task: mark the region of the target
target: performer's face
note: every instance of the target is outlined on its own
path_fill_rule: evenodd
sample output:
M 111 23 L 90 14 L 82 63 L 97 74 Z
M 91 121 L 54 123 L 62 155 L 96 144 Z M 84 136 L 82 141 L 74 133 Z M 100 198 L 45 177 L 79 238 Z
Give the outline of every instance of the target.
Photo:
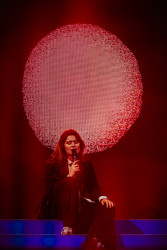
M 80 143 L 76 138 L 74 135 L 69 135 L 66 140 L 64 144 L 64 146 L 66 153 L 68 157 L 71 156 L 72 156 L 72 150 L 75 149 L 77 153 L 77 155 L 80 151 Z

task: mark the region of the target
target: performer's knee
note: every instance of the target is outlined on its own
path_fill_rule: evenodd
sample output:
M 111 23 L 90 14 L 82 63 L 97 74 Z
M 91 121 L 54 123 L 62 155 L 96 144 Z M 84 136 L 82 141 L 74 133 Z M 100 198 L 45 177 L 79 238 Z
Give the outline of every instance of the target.
M 115 206 L 111 207 L 112 208 L 107 208 L 105 205 L 99 204 L 99 208 L 103 214 L 110 217 L 110 216 L 113 217 L 115 216 Z

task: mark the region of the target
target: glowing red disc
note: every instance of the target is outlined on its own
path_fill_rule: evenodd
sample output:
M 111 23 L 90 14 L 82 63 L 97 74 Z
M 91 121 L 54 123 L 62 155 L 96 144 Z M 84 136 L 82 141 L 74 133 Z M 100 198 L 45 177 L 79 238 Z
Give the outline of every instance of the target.
M 52 32 L 40 41 L 32 51 L 26 63 L 23 81 L 23 103 L 27 118 L 38 139 L 46 146 L 53 148 L 64 130 L 71 128 L 79 132 L 87 146 L 86 153 L 101 151 L 111 147 L 123 136 L 139 116 L 142 102 L 142 82 L 137 61 L 131 51 L 114 35 L 94 25 L 77 24 L 64 26 Z

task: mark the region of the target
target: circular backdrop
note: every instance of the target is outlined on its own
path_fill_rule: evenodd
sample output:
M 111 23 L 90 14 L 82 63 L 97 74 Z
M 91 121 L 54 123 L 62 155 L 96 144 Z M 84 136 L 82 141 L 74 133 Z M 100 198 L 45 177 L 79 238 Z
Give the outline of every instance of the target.
M 49 34 L 40 41 L 32 51 L 26 63 L 23 80 L 23 103 L 26 115 L 33 130 L 40 141 L 47 147 L 54 148 L 62 132 L 67 129 L 74 129 L 79 133 L 87 145 L 86 152 L 88 153 L 102 151 L 113 146 L 122 137 L 135 121 L 139 115 L 142 102 L 142 82 L 137 61 L 132 52 L 114 35 L 97 26 L 84 24 L 62 26 Z

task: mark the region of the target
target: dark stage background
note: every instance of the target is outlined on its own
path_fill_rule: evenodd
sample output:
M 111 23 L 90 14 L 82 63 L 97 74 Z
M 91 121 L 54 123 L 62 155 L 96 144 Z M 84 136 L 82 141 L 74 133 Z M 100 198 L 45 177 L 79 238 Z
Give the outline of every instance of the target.
M 139 118 L 121 140 L 112 148 L 103 152 L 90 155 L 95 167 L 102 191 L 109 196 L 116 205 L 116 218 L 124 219 L 129 218 L 167 218 L 167 204 L 166 200 L 167 188 L 167 162 L 166 158 L 167 124 L 167 109 L 166 76 L 167 68 L 166 64 L 167 28 L 167 12 L 166 1 L 137 1 L 125 1 L 87 0 L 83 1 L 73 0 L 45 1 L 39 0 L 9 1 L 0 1 L 0 24 L 1 28 L 0 64 L 1 77 L 0 88 L 0 115 L 1 119 L 0 126 L 0 154 L 1 158 L 0 177 L 0 189 L 1 193 L 0 218 L 17 219 L 31 219 L 36 218 L 38 207 L 44 192 L 45 159 L 51 153 L 37 139 L 32 130 L 25 115 L 22 103 L 22 81 L 25 64 L 30 52 L 38 42 L 50 32 L 64 25 L 78 23 L 89 23 L 97 25 L 119 37 L 123 42 L 134 54 L 138 61 L 143 81 L 144 90 L 142 111 Z

